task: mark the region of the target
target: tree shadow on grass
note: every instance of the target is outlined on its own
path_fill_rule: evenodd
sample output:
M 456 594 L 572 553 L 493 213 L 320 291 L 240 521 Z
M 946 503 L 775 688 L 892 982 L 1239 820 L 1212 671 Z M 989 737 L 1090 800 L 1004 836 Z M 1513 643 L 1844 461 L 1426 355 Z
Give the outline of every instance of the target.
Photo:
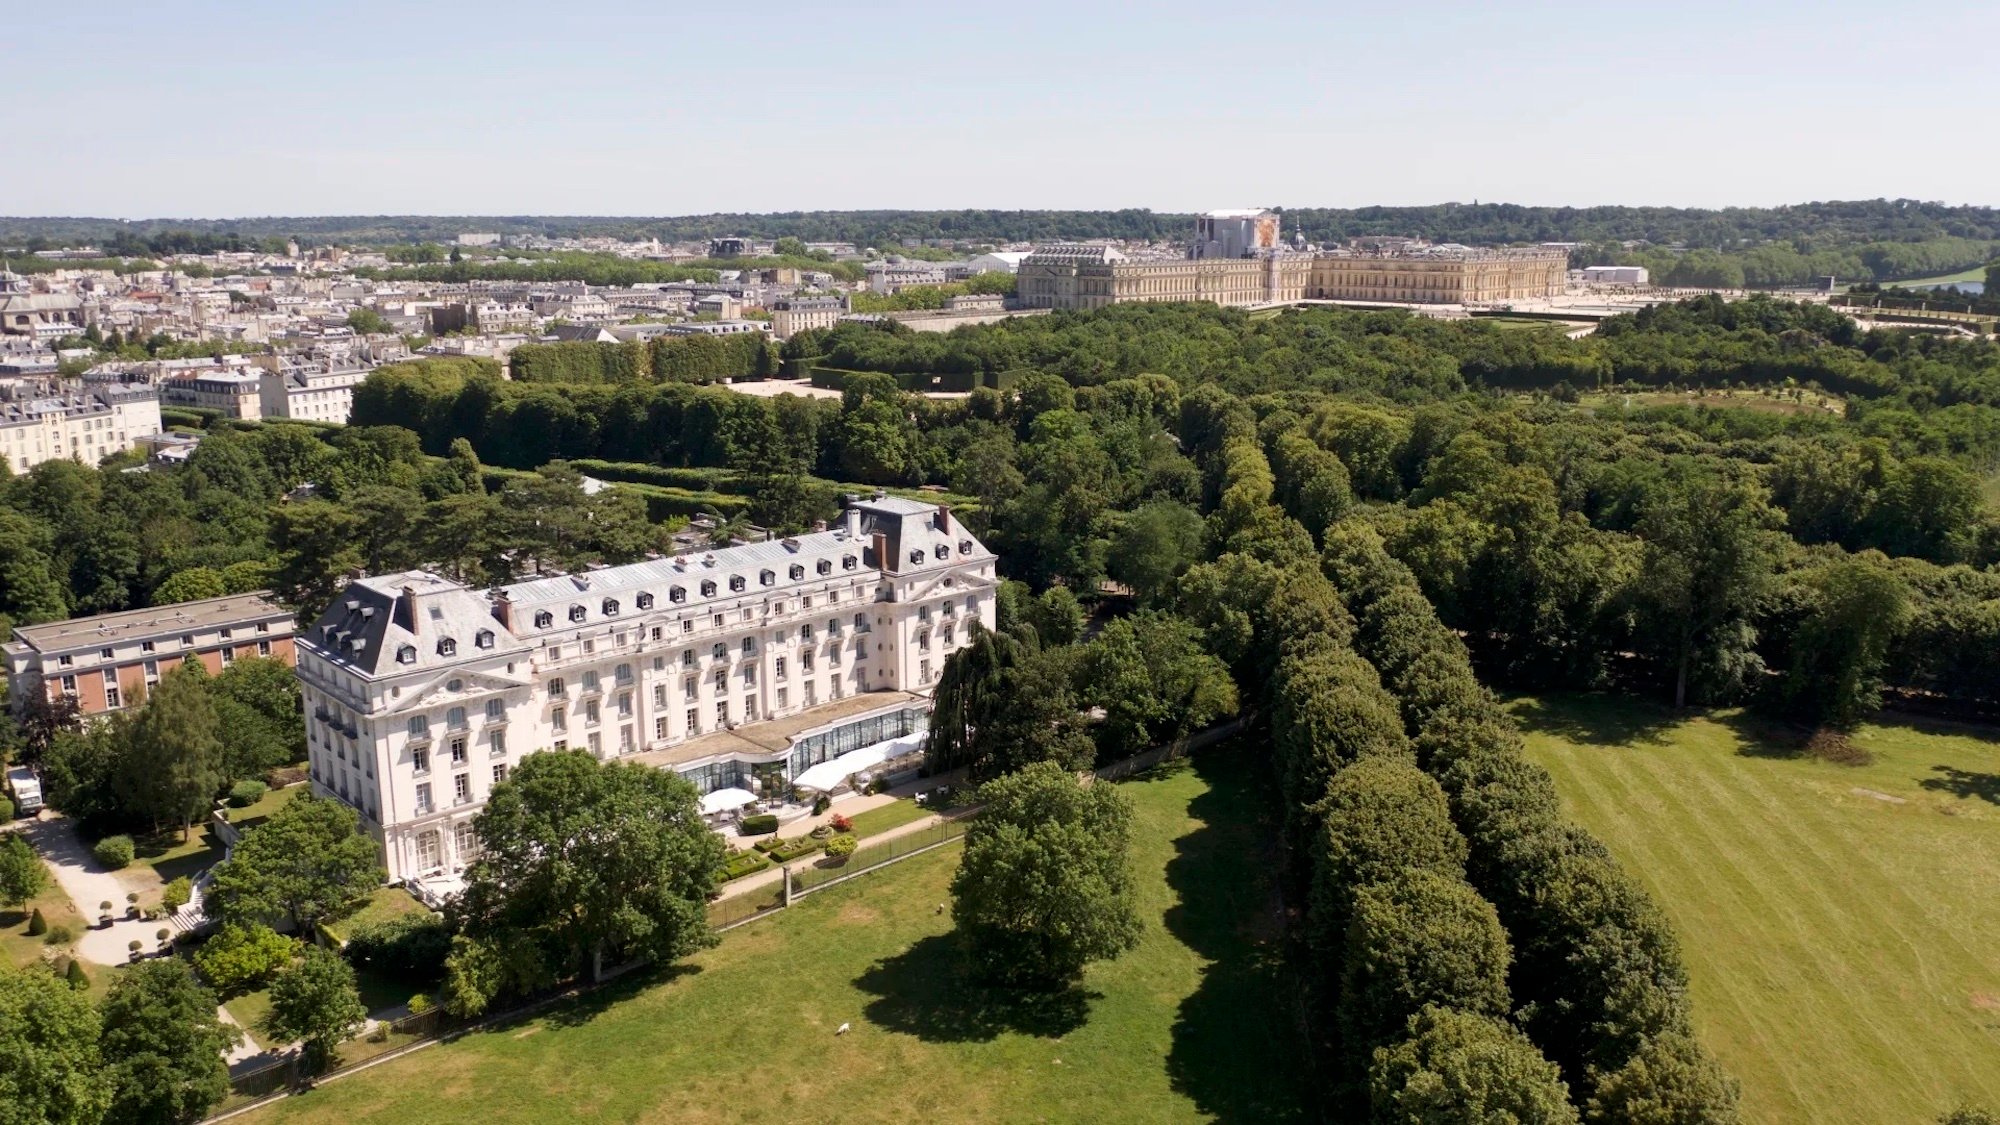
M 1947 793 L 1960 798 L 1976 798 L 1994 804 L 2000 804 L 2000 773 L 1982 773 L 1940 764 L 1932 767 L 1932 772 L 1938 776 L 1922 778 L 1919 783 L 1922 788 Z
M 1074 986 L 1053 993 L 992 987 L 967 979 L 955 933 L 923 938 L 903 953 L 875 963 L 854 982 L 857 988 L 876 997 L 863 1012 L 876 1025 L 932 1042 L 986 1042 L 1007 1031 L 1053 1039 L 1080 1028 L 1086 1020 L 1090 1002 L 1102 995 Z
M 1174 1088 L 1191 1099 L 1201 1112 L 1223 1122 L 1274 1122 L 1307 1120 L 1310 1083 L 1296 1000 L 1297 988 L 1284 963 L 1285 908 L 1277 884 L 1278 804 L 1251 742 L 1240 739 L 1193 755 L 1193 766 L 1210 788 L 1189 805 L 1189 813 L 1204 826 L 1176 840 L 1176 856 L 1168 863 L 1167 878 L 1180 900 L 1163 919 L 1173 936 L 1207 960 L 1198 989 L 1180 1003 L 1166 1066 Z
M 1677 712 L 1656 702 L 1606 694 L 1556 694 L 1539 697 L 1520 696 L 1510 701 L 1509 709 L 1524 731 L 1558 737 L 1571 742 L 1592 745 L 1665 744 L 1664 733 L 1698 712 Z

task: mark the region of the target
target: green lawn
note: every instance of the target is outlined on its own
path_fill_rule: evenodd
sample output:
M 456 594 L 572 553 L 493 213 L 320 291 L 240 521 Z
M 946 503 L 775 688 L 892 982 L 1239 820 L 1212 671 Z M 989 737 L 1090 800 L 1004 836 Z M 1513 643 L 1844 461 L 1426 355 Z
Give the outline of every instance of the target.
M 1965 282 L 1979 282 L 1984 280 L 1987 267 L 1980 265 L 1949 274 L 1930 277 L 1881 283 L 1885 288 L 1899 286 L 1906 287 L 1937 285 L 1950 285 Z
M 309 790 L 309 784 L 301 783 L 282 788 L 269 790 L 257 801 L 242 807 L 225 805 L 225 815 L 231 823 L 245 829 L 252 827 L 266 819 L 292 800 Z
M 178 830 L 171 830 L 154 837 L 135 837 L 135 859 L 129 870 L 151 869 L 161 886 L 182 875 L 191 879 L 223 858 L 224 848 L 205 821 L 193 826 L 185 839 Z M 145 896 L 148 902 L 157 902 L 157 892 Z
M 271 1004 L 268 988 L 259 988 L 229 998 L 222 1003 L 233 1018 L 244 1028 L 249 1039 L 259 1047 L 268 1046 L 267 1038 L 261 1030 L 261 1022 L 270 1010 Z
M 11 906 L 0 907 L 0 949 L 12 965 L 19 966 L 32 964 L 47 954 L 67 955 L 74 945 L 74 940 L 82 936 L 88 925 L 51 875 L 42 893 L 30 901 L 25 909 L 17 910 Z M 49 928 L 66 927 L 72 935 L 72 942 L 57 945 L 48 944 L 45 935 L 31 937 L 26 932 L 35 909 L 40 909 Z
M 1135 801 L 1134 872 L 1146 932 L 1139 948 L 1118 961 L 1090 969 L 1081 992 L 1032 1005 L 965 985 L 956 976 L 948 914 L 938 914 L 960 848 L 947 846 L 813 896 L 777 916 L 736 930 L 680 968 L 610 987 L 539 1018 L 474 1035 L 355 1075 L 262 1111 L 262 1119 L 393 1123 L 562 1120 L 674 1122 L 967 1121 L 1300 1121 L 1303 1083 L 1287 1032 L 1294 993 L 1277 968 L 1279 919 L 1268 879 L 1275 801 L 1241 762 L 1218 749 L 1193 766 L 1121 786 Z
M 1876 757 L 1870 766 L 1842 766 L 1775 753 L 1759 723 L 1733 711 L 1682 719 L 1646 704 L 1598 696 L 1517 700 L 1531 756 L 1553 772 L 1567 808 L 1658 896 L 1683 941 L 1700 1037 L 1741 1081 L 1748 1122 L 1925 1122 L 1965 1098 L 2000 1107 L 2000 826 L 2000 732 L 1879 723 L 1856 732 L 1855 743 Z
M 337 943 L 344 943 L 357 928 L 410 914 L 431 913 L 429 909 L 403 887 L 379 887 L 362 903 L 340 918 L 320 923 L 320 929 Z
M 900 799 L 893 803 L 866 810 L 851 817 L 853 824 L 853 834 L 858 838 L 863 838 L 923 819 L 932 814 L 929 810 L 912 800 Z

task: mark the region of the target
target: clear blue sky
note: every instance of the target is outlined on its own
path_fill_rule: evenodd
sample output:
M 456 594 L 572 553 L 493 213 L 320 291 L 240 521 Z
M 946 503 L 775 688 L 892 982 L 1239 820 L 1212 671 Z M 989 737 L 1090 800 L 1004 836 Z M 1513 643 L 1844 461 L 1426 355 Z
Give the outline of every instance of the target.
M 747 3 L 679 0 L 626 3 L 123 2 L 34 5 L 34 17 L 9 19 L 0 88 L 12 108 L 0 213 L 188 217 L 323 213 L 654 214 L 824 208 L 1341 206 L 1483 200 L 1546 204 L 1753 205 L 1888 196 L 2000 205 L 2000 129 L 1990 111 L 2000 60 L 2000 3 L 1686 2 L 1560 4 L 1231 2 Z

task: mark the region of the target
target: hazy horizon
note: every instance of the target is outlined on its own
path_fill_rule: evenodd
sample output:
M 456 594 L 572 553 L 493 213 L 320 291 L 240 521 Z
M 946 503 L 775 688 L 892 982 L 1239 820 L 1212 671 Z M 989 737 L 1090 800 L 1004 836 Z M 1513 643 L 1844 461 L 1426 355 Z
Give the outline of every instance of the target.
M 1501 200 L 1535 206 L 1774 206 L 1813 200 L 1902 198 L 2000 205 L 2000 159 L 1965 106 L 2000 37 L 2000 5 L 1944 0 L 1916 20 L 1853 0 L 1737 6 L 1702 0 L 1669 8 L 1558 3 L 1523 11 L 1449 0 L 1418 10 L 1261 0 L 1223 8 L 1172 0 L 1142 8 L 1035 0 L 1004 10 L 890 2 L 858 10 L 781 1 L 753 10 L 669 9 L 614 0 L 550 26 L 547 9 L 522 5 L 245 6 L 206 0 L 171 7 L 115 2 L 44 10 L 20 23 L 0 91 L 44 111 L 23 116 L 14 133 L 17 173 L 0 183 L 0 213 L 14 216 L 224 218 L 372 215 L 641 217 L 810 210 L 1196 210 L 1266 204 L 1337 207 Z

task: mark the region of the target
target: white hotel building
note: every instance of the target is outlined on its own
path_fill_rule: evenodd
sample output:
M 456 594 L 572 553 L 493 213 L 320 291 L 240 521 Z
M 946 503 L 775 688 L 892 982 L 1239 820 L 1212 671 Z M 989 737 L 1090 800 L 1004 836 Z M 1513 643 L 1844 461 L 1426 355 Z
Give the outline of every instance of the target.
M 297 641 L 297 672 L 301 681 L 314 792 L 349 803 L 380 841 L 391 880 L 450 879 L 473 855 L 472 822 L 494 784 L 527 754 L 543 748 L 585 748 L 603 759 L 627 757 L 680 772 L 705 793 L 746 784 L 753 769 L 784 768 L 787 778 L 849 750 L 913 733 L 926 725 L 930 692 L 949 653 L 966 644 L 972 623 L 995 624 L 995 557 L 943 507 L 902 498 L 851 499 L 839 526 L 797 537 L 477 590 L 422 571 L 357 579 Z

